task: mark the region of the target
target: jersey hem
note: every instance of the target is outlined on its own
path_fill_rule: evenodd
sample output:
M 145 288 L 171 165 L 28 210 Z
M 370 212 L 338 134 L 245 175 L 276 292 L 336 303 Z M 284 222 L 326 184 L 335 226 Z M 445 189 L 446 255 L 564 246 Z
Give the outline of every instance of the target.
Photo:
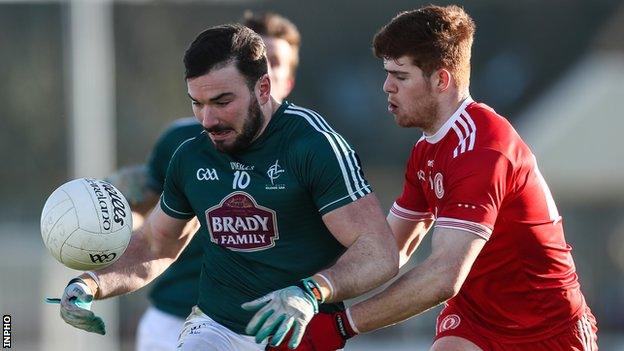
M 174 209 L 167 205 L 164 199 L 164 196 L 161 196 L 160 206 L 163 211 L 168 215 L 175 218 L 180 219 L 189 219 L 194 217 L 196 215 L 193 213 L 185 212 L 181 212 Z
M 343 206 L 349 203 L 351 203 L 373 192 L 370 185 L 365 186 L 355 190 L 351 193 L 346 195 L 323 206 L 318 210 L 321 214 L 325 214 L 335 209 Z M 349 198 L 353 199 L 352 201 L 340 203 Z M 360 195 L 361 192 L 365 195 Z
M 430 212 L 421 212 L 409 210 L 402 207 L 395 202 L 390 209 L 390 213 L 399 218 L 409 221 L 413 221 L 434 220 L 434 215 Z

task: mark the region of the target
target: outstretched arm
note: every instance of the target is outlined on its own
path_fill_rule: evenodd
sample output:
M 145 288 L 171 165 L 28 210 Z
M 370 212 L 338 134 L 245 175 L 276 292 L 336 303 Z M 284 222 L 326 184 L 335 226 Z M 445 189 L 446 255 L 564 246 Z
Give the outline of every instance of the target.
M 359 295 L 380 285 L 393 277 L 398 271 L 399 261 L 396 243 L 385 220 L 374 194 L 369 194 L 357 200 L 323 215 L 326 226 L 338 241 L 348 248 L 333 266 L 318 273 L 312 277 L 303 279 L 297 286 L 291 286 L 268 294 L 251 302 L 243 304 L 243 308 L 257 312 L 248 324 L 246 330 L 248 334 L 256 336 L 256 341 L 260 342 L 272 335 L 271 346 L 278 346 L 292 327 L 293 332 L 287 346 L 294 349 L 300 342 L 307 324 L 317 312 L 319 303 L 338 301 Z
M 146 285 L 167 269 L 171 265 L 186 246 L 196 231 L 198 223 L 196 220 L 189 222 L 171 217 L 166 214 L 157 205 L 152 212 L 143 226 L 138 229 L 133 233 L 129 246 L 119 260 L 110 266 L 96 272 L 98 283 L 87 273 L 80 276 L 94 293 L 95 299 L 102 299 L 119 295 L 134 291 Z
M 402 276 L 382 292 L 349 308 L 350 316 L 356 330 L 360 332 L 366 332 L 392 325 L 421 313 L 455 296 L 459 291 L 479 253 L 485 244 L 486 240 L 469 232 L 455 229 L 437 227 L 434 231 L 432 241 L 432 253 L 426 260 Z
M 371 193 L 363 198 L 328 213 L 323 218 L 324 223 L 337 240 L 348 249 L 332 267 L 319 272 L 324 278 L 315 276 L 315 280 L 320 286 L 325 302 L 335 302 L 358 296 L 385 283 L 397 274 L 399 265 L 398 252 L 397 246 L 375 195 Z

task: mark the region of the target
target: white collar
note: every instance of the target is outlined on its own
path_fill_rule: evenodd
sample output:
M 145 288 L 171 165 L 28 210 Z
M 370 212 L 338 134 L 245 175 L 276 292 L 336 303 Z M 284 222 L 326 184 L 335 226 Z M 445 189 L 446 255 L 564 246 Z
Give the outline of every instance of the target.
M 468 96 L 450 118 L 444 123 L 440 129 L 433 134 L 434 135 L 429 136 L 423 133 L 425 140 L 429 143 L 434 144 L 438 142 L 443 139 L 446 134 L 451 128 L 462 112 L 465 110 L 466 106 L 475 101 L 469 96 Z

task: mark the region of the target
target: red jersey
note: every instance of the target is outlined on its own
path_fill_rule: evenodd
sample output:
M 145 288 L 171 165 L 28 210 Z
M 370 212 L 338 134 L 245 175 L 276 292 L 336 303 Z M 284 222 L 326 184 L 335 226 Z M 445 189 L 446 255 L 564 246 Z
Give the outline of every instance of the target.
M 478 256 L 458 295 L 447 302 L 459 309 L 477 332 L 484 336 L 508 342 L 532 341 L 552 336 L 569 327 L 569 323 L 583 313 L 585 302 L 580 290 L 570 247 L 565 241 L 561 218 L 545 181 L 538 169 L 535 157 L 508 121 L 487 106 L 468 98 L 445 124 L 433 136 L 423 136 L 416 144 L 408 161 L 403 192 L 390 210 L 395 216 L 408 220 L 417 220 L 435 217 L 435 226 L 462 230 L 484 238 L 487 242 Z

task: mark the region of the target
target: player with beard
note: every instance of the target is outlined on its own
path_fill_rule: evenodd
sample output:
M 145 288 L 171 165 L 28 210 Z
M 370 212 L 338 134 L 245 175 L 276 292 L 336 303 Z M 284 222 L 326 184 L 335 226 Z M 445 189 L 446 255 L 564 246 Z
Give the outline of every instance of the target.
M 241 25 L 224 25 L 205 30 L 193 41 L 184 56 L 188 94 L 192 102 L 194 115 L 206 131 L 181 143 L 170 162 L 159 206 L 154 209 L 143 226 L 136 231 L 125 254 L 114 264 L 95 273 L 87 272 L 70 281 L 61 300 L 61 316 L 70 325 L 89 331 L 103 333 L 103 322 L 90 311 L 91 300 L 111 297 L 139 289 L 164 271 L 178 256 L 193 236 L 183 228 L 196 215 L 201 225 L 203 256 L 198 303 L 187 319 L 177 347 L 181 350 L 263 350 L 267 342 L 257 344 L 251 334 L 262 339 L 273 333 L 272 344 L 277 345 L 285 340 L 293 349 L 300 341 L 307 322 L 318 312 L 321 304 L 338 309 L 337 302 L 356 296 L 376 287 L 398 272 L 397 247 L 374 194 L 364 177 L 358 157 L 348 143 L 315 111 L 285 102 L 281 104 L 272 98 L 264 45 L 259 35 Z M 258 327 L 244 330 L 249 321 Z M 260 319 L 251 320 L 259 308 Z
M 476 102 L 469 95 L 470 59 L 475 25 L 469 15 L 459 6 L 430 6 L 401 13 L 377 33 L 373 44 L 375 55 L 382 59 L 387 76 L 382 89 L 388 94 L 388 109 L 399 126 L 420 128 L 424 134 L 412 149 L 407 166 L 403 191 L 391 208 L 388 221 L 399 244 L 401 263 L 405 263 L 418 246 L 426 232 L 433 226 L 431 254 L 376 296 L 353 305 L 347 311 L 336 314 L 334 321 L 315 325 L 305 337 L 321 347 L 327 347 L 329 342 L 339 345 L 348 337 L 398 323 L 445 302 L 445 307 L 438 316 L 435 340 L 429 351 L 598 351 L 596 322 L 582 294 L 570 248 L 565 240 L 562 221 L 547 185 L 538 168 L 535 156 L 506 119 L 485 104 Z
M 153 283 L 149 294 L 150 306 L 142 316 L 137 329 L 136 351 L 166 351 L 175 349 L 179 333 L 182 328 L 185 319 L 191 312 L 192 307 L 197 304 L 199 279 L 203 249 L 201 244 L 202 236 L 197 234 L 174 263 L 157 279 Z M 172 155 L 182 142 L 201 133 L 204 129 L 194 116 L 175 120 L 158 139 L 145 166 L 125 167 L 108 179 L 122 191 L 131 204 L 133 210 L 134 224 L 138 227 L 146 215 L 157 203 L 159 197 L 163 190 L 167 168 Z M 271 96 L 280 102 L 289 95 L 294 86 L 297 67 L 299 62 L 300 35 L 295 25 L 284 17 L 270 12 L 256 14 L 246 10 L 242 23 L 260 35 L 265 43 L 270 67 L 269 74 L 271 82 Z M 190 225 L 189 230 L 195 228 Z

